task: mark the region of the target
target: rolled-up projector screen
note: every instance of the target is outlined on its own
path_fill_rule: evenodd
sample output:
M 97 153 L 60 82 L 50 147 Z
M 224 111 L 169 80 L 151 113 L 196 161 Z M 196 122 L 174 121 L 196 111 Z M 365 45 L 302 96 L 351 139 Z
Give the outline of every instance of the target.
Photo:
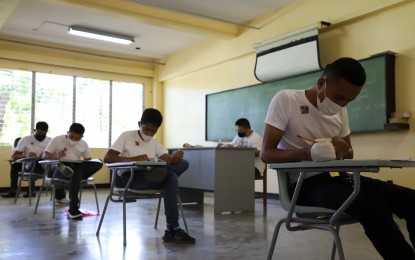
M 254 45 L 257 53 L 255 69 L 254 74 L 259 81 L 266 82 L 272 81 L 322 69 L 321 68 L 319 60 L 318 35 L 318 30 L 314 28 L 278 38 Z

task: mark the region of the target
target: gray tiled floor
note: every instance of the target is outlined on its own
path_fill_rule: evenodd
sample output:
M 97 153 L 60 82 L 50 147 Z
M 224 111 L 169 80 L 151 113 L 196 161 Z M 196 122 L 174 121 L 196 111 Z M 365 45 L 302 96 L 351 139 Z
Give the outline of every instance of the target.
M 248 213 L 213 215 L 212 194 L 205 194 L 207 203 L 203 206 L 195 205 L 185 205 L 185 212 L 191 235 L 197 239 L 197 245 L 180 245 L 163 243 L 161 239 L 164 229 L 164 214 L 162 210 L 158 230 L 153 229 L 157 200 L 142 200 L 136 203 L 130 203 L 127 207 L 127 246 L 123 247 L 122 236 L 122 204 L 110 203 L 99 239 L 95 235 L 100 216 L 85 217 L 83 221 L 68 221 L 63 207 L 58 207 L 56 219 L 52 219 L 51 204 L 46 195 L 42 196 L 37 216 L 33 215 L 34 205 L 29 207 L 26 199 L 20 198 L 16 206 L 11 199 L 0 198 L 1 219 L 0 232 L 0 259 L 157 259 L 265 259 L 276 221 L 286 213 L 277 200 L 269 200 L 268 209 L 264 212 L 261 200 L 256 200 L 255 212 Z M 325 231 L 287 232 L 283 226 L 273 259 L 329 259 L 331 244 L 331 236 Z M 342 227 L 341 235 L 347 259 L 381 259 L 369 242 L 359 224 Z M 81 208 L 96 211 L 92 190 L 85 190 Z M 99 192 L 100 206 L 102 210 L 108 190 L 103 188 Z

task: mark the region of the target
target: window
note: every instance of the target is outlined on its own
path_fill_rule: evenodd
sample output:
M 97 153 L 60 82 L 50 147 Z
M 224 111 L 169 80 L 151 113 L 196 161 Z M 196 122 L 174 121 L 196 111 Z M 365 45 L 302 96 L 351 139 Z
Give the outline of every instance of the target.
M 109 126 L 110 122 L 109 119 L 110 91 L 109 93 L 110 86 L 110 82 L 108 81 L 76 77 L 76 92 L 75 121 L 84 125 L 85 129 L 84 139 L 87 141 L 90 147 L 107 147 L 109 143 Z
M 18 137 L 26 135 L 31 132 L 31 124 L 32 94 L 32 72 L 13 70 L 0 69 L 0 145 L 12 145 L 15 139 Z
M 66 134 L 72 121 L 73 101 L 73 78 L 74 77 L 42 73 L 35 73 L 35 80 L 36 82 L 35 87 L 35 124 L 39 121 L 44 121 L 48 123 L 49 127 L 48 135 L 52 137 L 59 135 Z
M 111 138 L 112 144 L 123 131 L 138 129 L 138 121 L 140 120 L 143 109 L 144 100 L 143 97 L 144 88 L 142 84 L 127 83 L 117 82 L 112 82 L 112 133 Z
M 7 146 L 12 145 L 16 137 L 29 135 L 33 131 L 32 127 L 39 121 L 46 121 L 49 125 L 49 131 L 48 135 L 52 137 L 65 134 L 73 122 L 84 124 L 86 130 L 84 136 L 90 147 L 109 147 L 123 131 L 139 128 L 137 122 L 141 116 L 144 104 L 144 84 L 119 82 L 70 76 L 14 70 L 0 69 L 0 145 Z

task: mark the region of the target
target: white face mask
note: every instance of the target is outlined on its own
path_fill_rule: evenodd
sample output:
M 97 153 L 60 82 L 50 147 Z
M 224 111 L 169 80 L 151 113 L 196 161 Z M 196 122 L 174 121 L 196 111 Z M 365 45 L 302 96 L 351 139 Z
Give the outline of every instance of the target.
M 340 112 L 342 108 L 341 106 L 334 102 L 329 98 L 326 95 L 326 82 L 325 80 L 324 91 L 324 98 L 322 102 L 321 101 L 317 94 L 317 106 L 319 110 L 323 113 L 327 115 L 332 116 Z
M 142 140 L 146 142 L 149 142 L 152 137 L 152 136 L 145 135 L 143 131 L 140 129 L 139 132 L 139 134 Z
M 68 138 L 67 139 L 68 143 L 72 146 L 74 146 L 80 141 L 74 141 Z

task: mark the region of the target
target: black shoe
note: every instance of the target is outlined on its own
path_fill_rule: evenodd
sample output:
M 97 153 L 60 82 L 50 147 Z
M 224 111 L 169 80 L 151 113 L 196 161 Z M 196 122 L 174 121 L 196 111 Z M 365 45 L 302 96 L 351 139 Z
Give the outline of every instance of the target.
M 165 235 L 164 233 L 163 240 L 165 242 L 169 242 L 181 244 L 194 244 L 196 241 L 196 239 L 188 235 L 183 229 L 180 228 L 173 231 L 171 231 L 168 229 L 165 230 Z
M 83 215 L 82 212 L 79 211 L 79 209 L 73 210 L 74 209 L 69 209 L 68 212 L 68 218 L 76 220 L 81 220 L 83 219 Z
M 26 192 L 23 196 L 24 198 L 28 198 L 29 196 L 29 192 Z M 31 197 L 36 197 L 36 193 L 34 192 L 33 191 Z
M 16 196 L 16 192 L 14 191 L 9 191 L 8 193 L 0 195 L 4 198 L 14 198 Z

